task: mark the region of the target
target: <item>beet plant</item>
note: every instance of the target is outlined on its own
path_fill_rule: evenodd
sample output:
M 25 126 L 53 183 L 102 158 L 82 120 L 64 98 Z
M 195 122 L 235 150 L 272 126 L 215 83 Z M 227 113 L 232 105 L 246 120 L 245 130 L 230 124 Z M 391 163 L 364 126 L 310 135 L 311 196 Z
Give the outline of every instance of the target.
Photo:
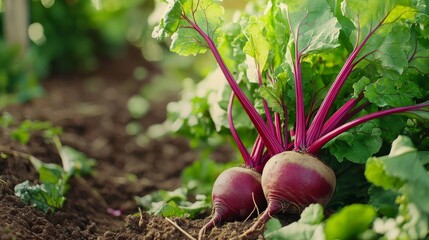
M 63 129 L 53 126 L 51 122 L 26 120 L 18 123 L 11 114 L 5 112 L 0 117 L 0 125 L 3 131 L 10 135 L 10 140 L 24 145 L 29 144 L 31 139 L 41 135 L 46 144 L 53 144 L 58 152 L 59 157 L 61 160 L 62 166 L 55 163 L 46 163 L 34 156 L 28 153 L 0 146 L 0 153 L 4 159 L 13 156 L 28 160 L 33 166 L 38 173 L 40 184 L 35 184 L 27 180 L 14 186 L 15 195 L 20 198 L 24 202 L 36 208 L 45 212 L 53 212 L 61 208 L 65 204 L 67 192 L 70 188 L 69 180 L 73 177 L 79 180 L 84 181 L 80 176 L 92 174 L 93 168 L 96 163 L 94 159 L 88 157 L 83 153 L 71 147 L 62 144 L 60 137 Z
M 384 141 L 391 141 L 405 129 L 410 122 L 418 126 L 420 120 L 427 118 L 429 104 L 428 99 L 429 33 L 427 28 L 428 8 L 423 1 L 392 0 L 363 2 L 355 0 L 329 1 L 291 0 L 251 1 L 244 11 L 235 13 L 232 20 L 224 24 L 224 10 L 219 1 L 209 0 L 171 0 L 166 2 L 166 12 L 153 33 L 154 38 L 163 39 L 171 35 L 171 51 L 184 55 L 194 55 L 210 51 L 234 95 L 249 118 L 258 134 L 254 149 L 250 154 L 233 127 L 231 110 L 228 111 L 231 133 L 247 166 L 262 170 L 261 185 L 268 204 L 266 209 L 246 235 L 266 222 L 269 217 L 278 212 L 299 213 L 313 202 L 326 206 L 333 195 L 336 185 L 336 176 L 331 168 L 316 157 L 324 147 L 340 161 L 346 159 L 358 163 L 364 163 L 367 158 L 379 151 Z M 221 203 L 236 207 L 237 196 L 225 196 Z M 223 191 L 224 184 L 219 188 L 216 183 L 212 192 Z M 244 87 L 253 91 L 251 96 L 244 93 Z M 398 117 L 386 117 L 394 114 L 405 115 Z M 253 95 L 257 95 L 257 100 L 252 102 Z M 242 181 L 241 186 L 246 185 L 247 181 Z M 238 188 L 234 182 L 231 188 Z M 235 215 L 239 215 L 236 211 L 230 210 Z

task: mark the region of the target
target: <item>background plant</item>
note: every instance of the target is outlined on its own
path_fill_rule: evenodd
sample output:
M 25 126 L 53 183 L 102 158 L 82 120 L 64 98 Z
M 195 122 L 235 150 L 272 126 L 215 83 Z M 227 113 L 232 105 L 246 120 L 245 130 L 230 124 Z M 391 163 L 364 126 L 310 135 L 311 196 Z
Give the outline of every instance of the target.
M 92 174 L 92 169 L 95 165 L 96 161 L 88 157 L 83 153 L 71 147 L 62 144 L 59 137 L 62 132 L 62 128 L 54 127 L 50 122 L 25 120 L 21 122 L 17 122 L 11 114 L 4 112 L 0 118 L 0 125 L 3 131 L 9 134 L 11 140 L 24 145 L 29 143 L 32 137 L 40 133 L 47 144 L 51 144 L 55 146 L 62 163 L 61 165 L 54 163 L 46 163 L 31 154 L 13 149 L 9 149 L 1 146 L 0 151 L 3 158 L 6 158 L 11 155 L 25 159 L 29 161 L 37 171 L 39 175 L 39 180 L 34 183 L 27 180 L 14 186 L 15 195 L 21 198 L 24 202 L 33 206 L 45 212 L 52 212 L 62 207 L 66 199 L 66 195 L 70 187 L 69 180 L 73 177 L 78 178 L 81 176 Z
M 22 56 L 18 47 L 10 46 L 0 39 L 0 108 L 13 103 L 21 103 L 42 95 L 44 91 L 40 85 L 37 74 L 31 63 L 32 61 L 30 56 Z
M 85 73 L 96 70 L 102 60 L 118 56 L 130 45 L 140 46 L 149 45 L 153 40 L 148 41 L 150 34 L 147 28 L 147 16 L 153 5 L 153 1 L 136 0 L 121 2 L 109 0 L 85 1 L 31 0 L 29 6 L 29 13 L 30 19 L 28 31 L 30 46 L 22 58 L 18 46 L 3 43 L 3 1 L 0 1 L 0 59 L 1 63 L 0 70 L 0 107 L 13 103 L 21 103 L 43 94 L 40 80 L 55 74 Z M 154 53 L 146 51 L 145 57 L 150 58 Z M 155 49 L 155 55 L 159 46 L 147 49 Z

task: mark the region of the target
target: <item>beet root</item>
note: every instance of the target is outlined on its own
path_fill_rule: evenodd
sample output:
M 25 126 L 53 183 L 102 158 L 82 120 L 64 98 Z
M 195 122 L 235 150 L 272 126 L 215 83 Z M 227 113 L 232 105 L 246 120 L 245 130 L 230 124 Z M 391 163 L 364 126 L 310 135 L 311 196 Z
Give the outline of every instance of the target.
M 286 151 L 272 157 L 266 164 L 262 173 L 261 182 L 265 197 L 268 203 L 267 209 L 264 212 L 250 229 L 243 233 L 242 237 L 246 236 L 257 229 L 267 221 L 269 217 L 279 212 L 297 214 L 301 212 L 308 206 L 313 203 L 319 203 L 326 206 L 330 200 L 335 189 L 336 182 L 336 178 L 333 170 L 315 157 L 305 153 L 290 151 Z
M 213 186 L 212 195 L 213 207 L 211 220 L 206 225 L 202 227 L 199 233 L 199 238 L 200 240 L 205 233 L 205 231 L 213 227 L 221 221 L 238 220 L 244 220 L 260 210 L 263 210 L 266 206 L 266 202 L 261 185 L 261 175 L 252 169 L 240 167 L 233 167 L 221 173 L 216 180 Z

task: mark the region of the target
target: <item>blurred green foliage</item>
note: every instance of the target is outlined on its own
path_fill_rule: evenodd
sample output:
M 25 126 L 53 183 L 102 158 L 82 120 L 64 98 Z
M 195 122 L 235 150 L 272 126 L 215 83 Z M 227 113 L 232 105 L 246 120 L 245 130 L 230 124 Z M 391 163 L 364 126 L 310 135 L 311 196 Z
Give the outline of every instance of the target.
M 8 46 L 5 42 L 0 39 L 0 109 L 9 104 L 23 102 L 43 94 L 43 91 L 40 85 L 36 74 L 31 66 L 29 56 L 22 57 L 19 53 L 20 51 L 17 46 Z
M 40 69 L 46 69 L 48 73 L 55 72 L 85 71 L 94 70 L 98 65 L 100 57 L 106 57 L 117 55 L 126 44 L 128 39 L 136 41 L 142 37 L 141 34 L 145 24 L 144 17 L 139 18 L 135 16 L 144 15 L 145 8 L 151 8 L 150 4 L 145 4 L 145 0 L 116 1 L 108 0 L 95 0 L 91 1 L 83 0 L 32 0 L 30 10 L 31 24 L 29 28 L 29 36 L 35 49 L 38 59 L 37 63 L 41 65 Z
M 38 80 L 53 74 L 84 72 L 95 70 L 99 65 L 101 59 L 117 56 L 131 43 L 140 47 L 144 41 L 150 37 L 150 32 L 147 28 L 147 17 L 153 8 L 154 1 L 138 0 L 119 1 L 113 0 L 29 0 L 29 10 L 30 20 L 28 30 L 30 46 L 22 57 L 19 47 L 4 43 L 3 31 L 4 23 L 4 0 L 0 0 L 0 108 L 12 103 L 20 103 L 41 95 L 43 91 Z

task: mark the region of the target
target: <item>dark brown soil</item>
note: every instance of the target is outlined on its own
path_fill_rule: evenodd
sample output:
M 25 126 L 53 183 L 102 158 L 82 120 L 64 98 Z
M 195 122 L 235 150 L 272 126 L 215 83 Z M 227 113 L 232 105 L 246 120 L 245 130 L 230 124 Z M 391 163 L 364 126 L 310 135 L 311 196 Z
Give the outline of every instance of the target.
M 173 189 L 179 186 L 179 178 L 181 170 L 198 158 L 198 153 L 189 148 L 186 140 L 174 137 L 165 137 L 150 142 L 144 146 L 136 145 L 136 138 L 126 133 L 125 126 L 132 120 L 126 107 L 127 100 L 142 87 L 150 82 L 150 75 L 146 81 L 137 81 L 133 76 L 134 68 L 140 66 L 149 67 L 149 72 L 153 73 L 157 70 L 143 61 L 139 52 L 131 49 L 121 57 L 113 61 L 107 61 L 101 69 L 93 74 L 82 76 L 57 76 L 44 81 L 46 96 L 28 103 L 9 107 L 3 110 L 11 113 L 16 119 L 46 120 L 63 128 L 64 132 L 61 136 L 62 142 L 83 152 L 90 157 L 97 159 L 96 171 L 92 176 L 72 179 L 65 206 L 55 213 L 44 213 L 27 205 L 14 195 L 14 185 L 27 180 L 36 182 L 38 178 L 37 173 L 28 160 L 8 154 L 0 160 L 0 239 L 186 239 L 186 236 L 164 218 L 150 215 L 144 212 L 140 219 L 134 196 L 141 196 L 158 189 Z M 9 139 L 7 130 L 0 129 L 0 145 L 2 149 L 11 149 L 33 155 L 45 162 L 61 163 L 59 157 L 53 145 L 44 142 L 42 137 L 32 137 L 31 141 L 24 146 Z M 177 97 L 175 93 L 166 93 L 160 101 L 152 102 L 150 111 L 140 121 L 144 129 L 154 123 L 161 123 L 165 118 L 165 104 Z M 234 238 L 250 226 L 252 221 L 227 223 L 220 225 L 207 234 L 207 239 L 229 239 Z M 200 228 L 208 219 L 191 220 L 183 218 L 172 218 L 178 225 L 195 238 Z M 116 217 L 108 213 L 107 208 L 121 210 L 122 214 Z M 253 238 L 261 238 L 261 232 L 257 232 Z M 129 174 L 136 175 L 136 181 L 129 178 Z

